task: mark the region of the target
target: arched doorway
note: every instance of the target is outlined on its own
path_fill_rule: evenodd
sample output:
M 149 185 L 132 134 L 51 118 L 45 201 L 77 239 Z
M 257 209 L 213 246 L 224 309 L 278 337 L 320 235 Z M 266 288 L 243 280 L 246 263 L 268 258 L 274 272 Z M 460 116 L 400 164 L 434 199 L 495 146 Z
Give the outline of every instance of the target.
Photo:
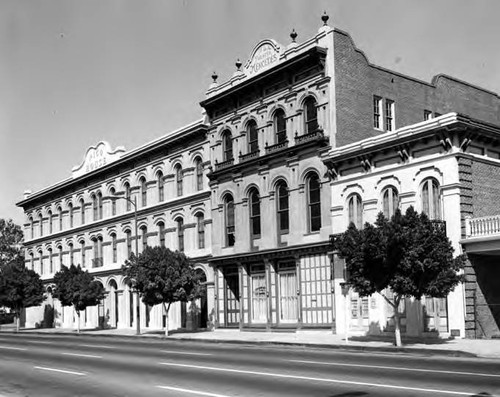
M 207 279 L 206 274 L 204 270 L 200 268 L 195 270 L 196 274 L 199 278 L 201 284 L 203 288 L 203 293 L 202 297 L 198 301 L 199 307 L 199 311 L 197 324 L 198 328 L 203 328 L 201 329 L 207 328 L 208 322 L 208 307 L 207 292 L 206 287 Z
M 108 298 L 109 306 L 109 322 L 111 327 L 116 328 L 118 327 L 119 319 L 119 300 L 118 287 L 116 281 L 113 279 L 109 281 L 109 286 L 110 290 Z

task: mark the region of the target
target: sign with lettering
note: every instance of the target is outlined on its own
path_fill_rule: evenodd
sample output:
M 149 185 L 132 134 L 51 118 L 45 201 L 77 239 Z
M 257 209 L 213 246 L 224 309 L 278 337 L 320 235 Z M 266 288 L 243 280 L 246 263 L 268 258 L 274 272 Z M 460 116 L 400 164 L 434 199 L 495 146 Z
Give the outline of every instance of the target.
M 279 62 L 280 52 L 280 48 L 279 44 L 272 40 L 267 39 L 260 42 L 254 49 L 250 58 L 245 66 L 245 75 L 251 76 L 259 73 L 270 68 Z
M 102 167 L 120 158 L 125 151 L 124 147 L 118 147 L 113 152 L 108 142 L 102 141 L 95 146 L 91 146 L 86 152 L 83 163 L 81 165 L 73 167 L 72 172 L 73 179 Z

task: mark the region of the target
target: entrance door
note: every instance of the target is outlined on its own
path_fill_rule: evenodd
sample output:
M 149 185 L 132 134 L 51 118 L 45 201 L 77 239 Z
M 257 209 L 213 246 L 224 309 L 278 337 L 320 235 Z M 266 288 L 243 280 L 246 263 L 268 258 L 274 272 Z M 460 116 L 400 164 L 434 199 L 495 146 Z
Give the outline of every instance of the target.
M 357 293 L 351 291 L 351 326 L 355 329 L 368 329 L 369 323 L 369 299 L 366 297 L 361 298 Z
M 238 326 L 239 324 L 240 299 L 239 296 L 239 277 L 237 267 L 232 269 L 227 269 L 225 276 L 225 292 L 226 314 L 226 326 Z
M 280 313 L 280 322 L 285 323 L 290 323 L 297 322 L 297 307 L 298 303 L 297 290 L 297 283 L 296 270 L 291 271 L 280 271 L 278 275 L 279 279 L 279 291 Z
M 424 314 L 424 329 L 426 332 L 433 331 L 444 332 L 448 332 L 448 321 L 447 302 L 447 298 L 439 298 L 425 297 L 422 299 Z
M 266 280 L 265 273 L 259 273 L 257 274 L 252 274 L 251 278 L 252 304 L 252 323 L 267 323 L 267 293 Z

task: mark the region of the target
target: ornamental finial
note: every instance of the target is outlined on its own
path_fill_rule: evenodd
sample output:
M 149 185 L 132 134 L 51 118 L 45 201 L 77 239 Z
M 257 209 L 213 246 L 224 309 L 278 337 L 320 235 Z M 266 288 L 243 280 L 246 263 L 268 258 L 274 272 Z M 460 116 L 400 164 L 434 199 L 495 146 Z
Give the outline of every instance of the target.
M 296 39 L 298 35 L 296 31 L 295 30 L 294 28 L 290 34 L 291 40 L 292 38 L 292 43 L 295 43 L 296 41 Z
M 324 13 L 321 18 L 323 22 L 323 26 L 327 26 L 327 23 L 329 19 L 329 17 L 326 12 L 326 11 L 325 9 Z

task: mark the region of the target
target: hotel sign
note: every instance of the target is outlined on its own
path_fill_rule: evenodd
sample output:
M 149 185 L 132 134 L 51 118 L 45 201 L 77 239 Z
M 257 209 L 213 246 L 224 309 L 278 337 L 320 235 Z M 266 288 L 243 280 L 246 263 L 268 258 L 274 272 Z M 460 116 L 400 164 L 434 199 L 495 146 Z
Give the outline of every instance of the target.
M 249 60 L 245 66 L 245 74 L 248 76 L 252 76 L 270 68 L 279 62 L 280 52 L 280 47 L 277 43 L 272 40 L 263 40 L 255 47 Z
M 125 151 L 124 147 L 119 147 L 112 152 L 110 145 L 106 142 L 102 141 L 95 146 L 91 146 L 87 151 L 85 155 L 83 163 L 81 165 L 73 167 L 72 172 L 73 179 L 74 178 L 78 177 L 102 167 L 120 158 Z

